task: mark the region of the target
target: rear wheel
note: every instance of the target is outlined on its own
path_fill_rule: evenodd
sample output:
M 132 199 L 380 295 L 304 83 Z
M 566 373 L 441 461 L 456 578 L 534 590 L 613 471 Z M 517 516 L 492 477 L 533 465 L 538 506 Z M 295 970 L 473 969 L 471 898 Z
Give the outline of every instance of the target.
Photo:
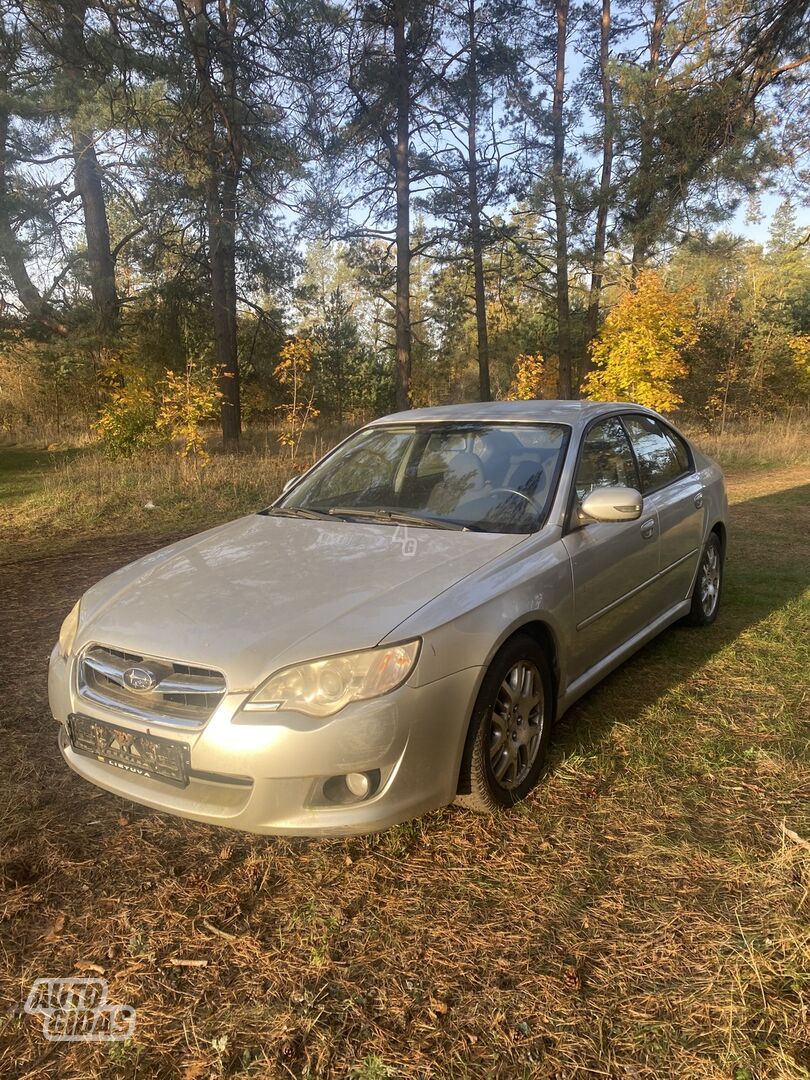
M 552 711 L 552 687 L 549 663 L 542 648 L 529 635 L 521 634 L 509 640 L 495 656 L 483 681 L 472 715 L 459 781 L 458 804 L 482 812 L 491 812 L 502 807 L 510 807 L 525 797 L 536 784 L 544 759 L 550 731 Z
M 685 620 L 687 624 L 695 626 L 707 626 L 715 621 L 718 611 L 722 581 L 723 563 L 721 542 L 716 533 L 711 533 L 704 548 L 693 592 L 691 609 Z

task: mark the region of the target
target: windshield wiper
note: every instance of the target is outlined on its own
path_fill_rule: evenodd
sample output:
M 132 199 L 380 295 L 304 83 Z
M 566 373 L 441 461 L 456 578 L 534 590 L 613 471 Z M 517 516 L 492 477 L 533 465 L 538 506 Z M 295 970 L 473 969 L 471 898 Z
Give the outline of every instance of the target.
M 329 517 L 329 513 L 325 511 L 316 510 L 308 508 L 296 507 L 270 507 L 259 512 L 265 516 L 275 516 L 298 517 L 316 520 L 321 520 Z
M 434 527 L 440 529 L 459 531 L 477 531 L 474 526 L 468 526 L 443 519 L 438 519 L 405 513 L 394 510 L 341 507 L 332 507 L 329 511 L 330 515 L 342 518 L 357 518 L 384 523 L 411 525 L 415 527 Z

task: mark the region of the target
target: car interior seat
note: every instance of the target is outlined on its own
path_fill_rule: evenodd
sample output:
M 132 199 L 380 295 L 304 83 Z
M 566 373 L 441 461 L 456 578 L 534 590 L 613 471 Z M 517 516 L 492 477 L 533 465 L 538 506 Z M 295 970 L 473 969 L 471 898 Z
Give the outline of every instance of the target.
M 481 461 L 477 455 L 468 451 L 459 451 L 450 458 L 443 476 L 433 489 L 428 500 L 428 508 L 438 513 L 446 513 L 453 510 L 462 499 L 467 499 L 483 490 L 485 486 L 485 475 Z
M 482 465 L 486 482 L 494 488 L 503 486 L 504 479 L 515 458 L 523 452 L 523 448 L 520 442 L 512 433 L 506 431 L 490 430 L 480 440 L 480 447 L 478 455 Z

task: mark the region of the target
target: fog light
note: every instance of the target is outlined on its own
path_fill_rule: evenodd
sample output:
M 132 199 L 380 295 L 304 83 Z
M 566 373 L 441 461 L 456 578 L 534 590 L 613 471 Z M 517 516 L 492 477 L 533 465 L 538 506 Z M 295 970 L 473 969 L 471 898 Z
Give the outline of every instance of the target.
M 371 779 L 369 775 L 365 773 L 351 773 L 345 776 L 345 782 L 348 789 L 352 794 L 359 798 L 365 798 L 369 793 L 371 789 Z
M 322 795 L 317 801 L 334 805 L 349 805 L 361 802 L 374 796 L 379 789 L 381 781 L 381 773 L 379 769 L 373 769 L 366 772 L 355 772 L 344 775 L 333 776 L 324 781 L 321 789 Z

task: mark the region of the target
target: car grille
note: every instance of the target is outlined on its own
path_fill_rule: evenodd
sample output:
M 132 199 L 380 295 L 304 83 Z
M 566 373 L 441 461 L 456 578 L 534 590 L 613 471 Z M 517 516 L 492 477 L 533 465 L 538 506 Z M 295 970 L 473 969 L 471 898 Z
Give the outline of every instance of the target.
M 225 693 L 226 687 L 224 676 L 219 671 L 122 651 L 104 646 L 94 645 L 87 648 L 79 658 L 77 678 L 79 694 L 96 705 L 152 722 L 198 728 L 209 719 Z M 124 676 L 134 668 L 143 669 L 155 684 L 153 688 L 145 690 L 130 688 Z

